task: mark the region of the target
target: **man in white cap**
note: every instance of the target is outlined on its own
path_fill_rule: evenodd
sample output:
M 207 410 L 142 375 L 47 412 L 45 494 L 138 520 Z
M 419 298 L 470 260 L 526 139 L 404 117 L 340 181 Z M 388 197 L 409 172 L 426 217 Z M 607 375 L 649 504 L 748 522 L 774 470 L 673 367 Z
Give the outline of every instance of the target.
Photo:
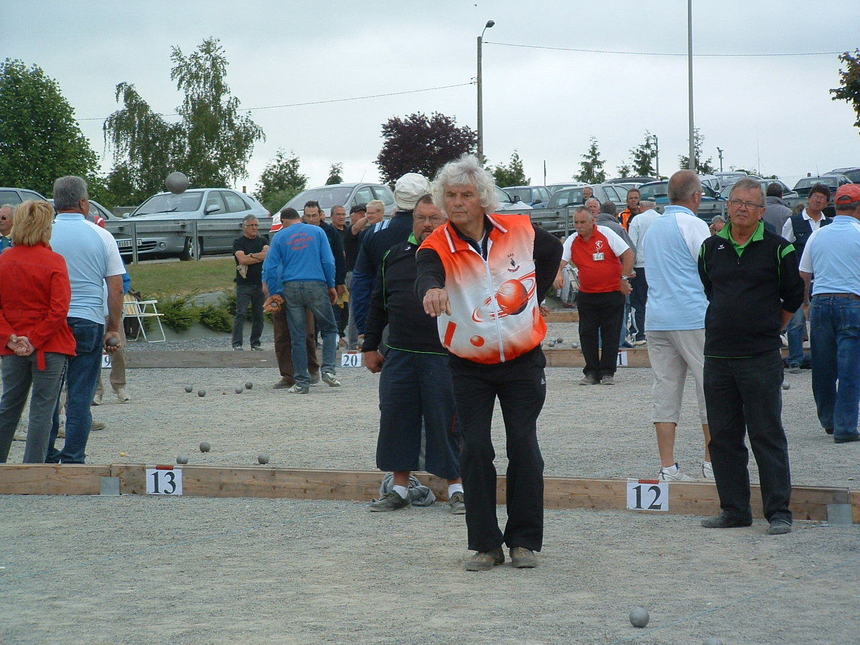
M 350 298 L 359 335 L 364 335 L 366 328 L 366 321 L 374 279 L 382 261 L 384 254 L 396 243 L 407 240 L 412 231 L 413 223 L 413 211 L 417 202 L 431 191 L 430 182 L 423 176 L 416 173 L 407 173 L 399 178 L 395 184 L 394 194 L 397 210 L 391 219 L 378 223 L 364 233 L 353 272 L 353 279 Z M 368 212 L 377 204 L 369 202 L 367 206 Z

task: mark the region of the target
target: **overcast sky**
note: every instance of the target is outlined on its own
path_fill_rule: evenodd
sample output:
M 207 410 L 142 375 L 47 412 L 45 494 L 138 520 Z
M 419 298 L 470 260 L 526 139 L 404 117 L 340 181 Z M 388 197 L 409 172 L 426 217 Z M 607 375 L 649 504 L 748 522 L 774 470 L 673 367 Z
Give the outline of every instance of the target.
M 604 1 L 589 0 L 384 2 L 161 0 L 1 0 L 0 17 L 5 27 L 1 55 L 37 64 L 57 81 L 108 170 L 112 162 L 102 138 L 102 119 L 118 108 L 113 91 L 119 82 L 132 82 L 156 112 L 172 113 L 181 99 L 169 77 L 171 45 L 189 53 L 207 36 L 220 39 L 229 61 L 228 82 L 244 109 L 397 92 L 470 82 L 476 75 L 476 38 L 489 18 L 497 24 L 486 32 L 484 51 L 484 152 L 491 163 L 505 162 L 518 149 L 533 184 L 542 184 L 545 159 L 548 184 L 571 179 L 592 135 L 596 137 L 610 177 L 649 130 L 659 137 L 661 174 L 670 174 L 688 148 L 686 0 Z M 717 146 L 724 150 L 724 167 L 757 167 L 790 183 L 807 173 L 860 164 L 860 140 L 852 107 L 827 93 L 839 83 L 837 54 L 809 56 L 725 56 L 729 54 L 774 54 L 846 51 L 860 46 L 860 3 L 843 0 L 790 1 L 693 0 L 694 73 L 695 122 L 704 136 L 704 155 L 717 163 Z M 256 146 L 244 183 L 251 192 L 263 168 L 279 148 L 296 152 L 311 186 L 324 182 L 330 162 L 343 162 L 345 181 L 376 180 L 381 124 L 391 116 L 438 111 L 476 128 L 476 88 L 469 86 L 373 99 L 251 111 L 268 138 Z M 592 50 L 684 54 L 676 56 L 593 53 L 506 46 L 498 43 Z

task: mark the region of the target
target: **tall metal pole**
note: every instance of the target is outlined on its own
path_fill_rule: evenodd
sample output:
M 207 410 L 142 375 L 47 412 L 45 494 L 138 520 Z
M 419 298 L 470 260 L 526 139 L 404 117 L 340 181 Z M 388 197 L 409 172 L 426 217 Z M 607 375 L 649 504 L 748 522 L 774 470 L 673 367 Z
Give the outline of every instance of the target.
M 695 143 L 694 135 L 695 133 L 694 126 L 693 101 L 693 66 L 692 43 L 692 0 L 688 0 L 688 99 L 689 127 L 689 158 L 688 167 L 691 171 L 696 169 Z
M 654 144 L 655 148 L 655 168 L 656 174 L 658 179 L 660 179 L 659 166 L 659 144 L 657 135 L 653 133 Z
M 719 147 L 717 147 L 717 149 L 719 160 L 720 168 L 720 172 L 723 172 L 723 150 Z
M 477 110 L 478 158 L 482 165 L 484 161 L 483 146 L 483 123 L 482 78 L 482 34 L 477 37 Z
M 477 38 L 477 118 L 478 152 L 478 158 L 482 163 L 484 162 L 483 145 L 483 111 L 482 88 L 482 37 L 487 28 L 492 28 L 495 24 L 493 20 L 488 20 L 484 28 L 481 33 Z

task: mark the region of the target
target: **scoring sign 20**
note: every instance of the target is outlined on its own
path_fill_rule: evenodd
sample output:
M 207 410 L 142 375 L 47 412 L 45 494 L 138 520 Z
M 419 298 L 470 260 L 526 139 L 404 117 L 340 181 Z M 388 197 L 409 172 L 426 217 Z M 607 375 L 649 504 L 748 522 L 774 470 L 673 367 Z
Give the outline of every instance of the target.
M 357 352 L 351 351 L 349 352 L 343 352 L 341 356 L 341 367 L 362 367 L 362 352 Z
M 627 509 L 632 510 L 659 511 L 669 511 L 669 486 L 667 482 L 655 480 L 637 480 L 629 479 L 627 485 Z

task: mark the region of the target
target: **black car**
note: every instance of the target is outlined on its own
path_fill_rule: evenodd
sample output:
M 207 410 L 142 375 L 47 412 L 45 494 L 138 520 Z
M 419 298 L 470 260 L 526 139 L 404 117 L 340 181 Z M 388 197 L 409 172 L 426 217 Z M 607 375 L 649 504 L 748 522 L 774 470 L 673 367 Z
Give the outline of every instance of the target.
M 808 197 L 810 191 L 813 186 L 820 183 L 828 187 L 830 194 L 830 199 L 833 200 L 838 187 L 852 182 L 847 176 L 839 174 L 829 174 L 816 177 L 805 177 L 800 179 L 795 185 L 794 190 L 800 197 Z
M 838 168 L 825 173 L 827 175 L 843 175 L 847 177 L 854 183 L 860 183 L 860 167 L 846 167 L 844 168 Z

